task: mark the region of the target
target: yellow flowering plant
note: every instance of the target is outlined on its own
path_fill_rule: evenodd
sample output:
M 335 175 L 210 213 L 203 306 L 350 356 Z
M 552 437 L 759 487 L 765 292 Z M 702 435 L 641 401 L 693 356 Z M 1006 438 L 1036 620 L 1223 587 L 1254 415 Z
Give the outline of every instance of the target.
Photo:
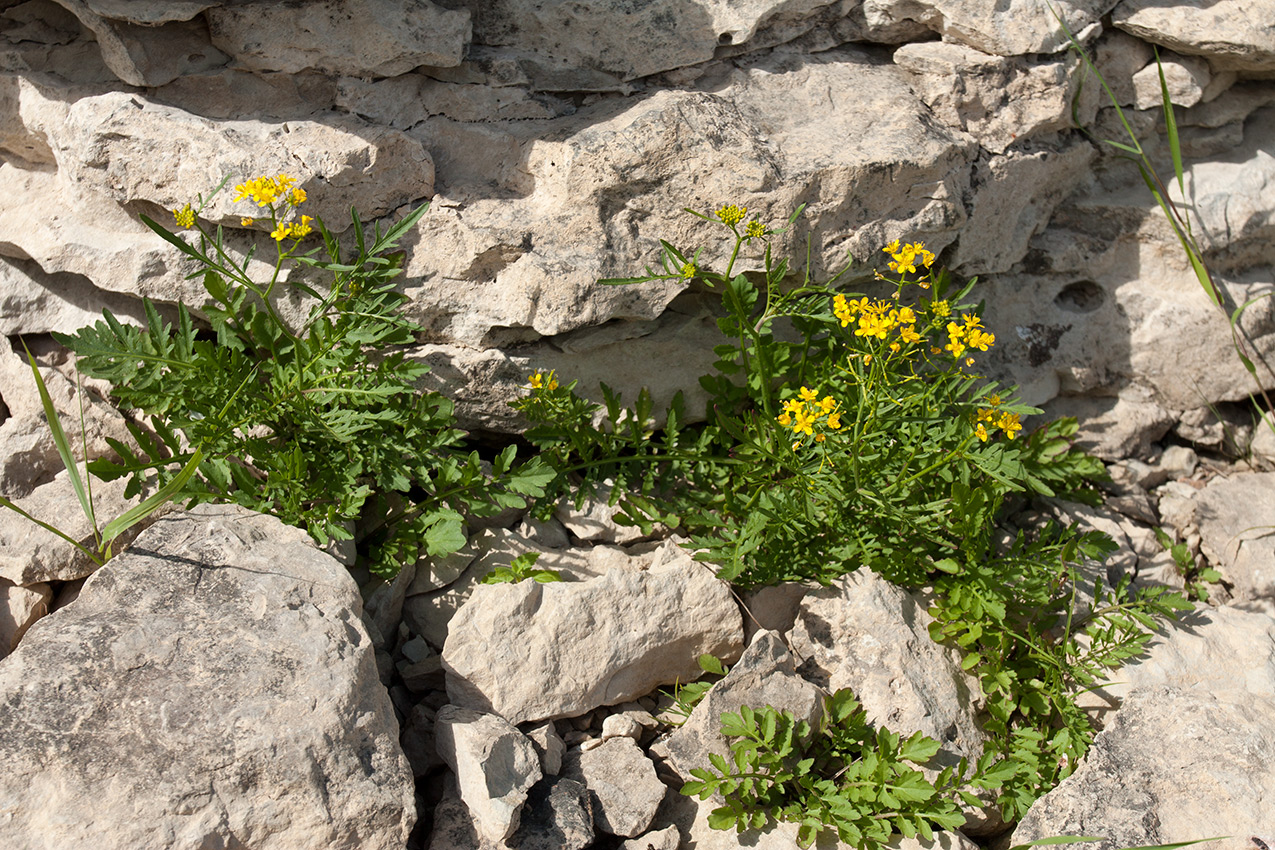
M 106 310 L 102 322 L 56 338 L 77 354 L 80 371 L 111 382 L 113 398 L 123 407 L 140 411 L 150 420 L 129 425 L 135 444 L 111 443 L 119 457 L 89 463 L 90 471 L 106 480 L 130 475 L 129 493 L 157 480 L 163 494 L 186 502 L 231 501 L 306 528 L 318 542 L 355 539 L 360 566 L 386 578 L 422 556 L 446 554 L 464 546 L 466 517 L 488 516 L 542 493 L 540 461 L 516 464 L 516 447 L 507 447 L 485 470 L 477 452 L 464 447 L 449 398 L 415 388 L 428 367 L 404 356 L 420 328 L 401 314 L 408 299 L 394 286 L 402 256 L 393 247 L 428 210 L 423 205 L 383 231 L 379 224 L 369 230 L 352 209 L 353 250 L 345 250 L 320 220 L 299 212 L 308 194 L 289 174 L 254 177 L 235 187 L 235 201 L 256 206 L 240 223 L 269 233 L 277 250 L 267 281 L 257 279 L 250 268 L 253 250 L 238 255 L 226 244 L 223 228 L 209 229 L 199 216 L 215 193 L 172 211 L 178 228 L 196 233 L 193 240 L 143 216 L 146 225 L 192 260 L 209 298 L 197 313 L 179 303 L 176 327 L 164 321 L 157 306 L 144 300 L 147 323 L 143 329 L 121 323 Z M 277 302 L 285 286 L 310 301 L 307 315 L 294 326 L 280 315 Z M 300 278 L 299 269 L 331 277 L 326 287 Z
M 1146 642 L 1153 616 L 1170 616 L 1183 600 L 1162 590 L 1093 586 L 1094 607 L 1086 617 L 1074 609 L 1083 564 L 1104 558 L 1113 544 L 1102 534 L 1044 527 L 1022 535 L 1006 550 L 995 545 L 1008 508 L 1035 497 L 1059 496 L 1095 503 L 1101 498 L 1090 482 L 1105 475 L 1102 464 L 1070 445 L 1075 420 L 1044 423 L 1026 434 L 1023 418 L 1040 413 L 982 374 L 982 359 L 998 342 L 969 296 L 977 281 L 958 284 L 920 240 L 886 244 L 877 271 L 857 275 L 868 291 L 847 291 L 848 268 L 820 283 L 772 254 L 769 229 L 736 204 L 697 217 L 730 231 L 735 241 L 721 272 L 703 256 L 662 242 L 661 269 L 603 284 L 688 279 L 722 294 L 715 371 L 699 380 L 709 397 L 701 425 L 689 425 L 680 396 L 659 424 L 645 391 L 634 408 L 623 408 L 616 393 L 604 386 L 605 414 L 554 375 L 533 375 L 524 398 L 515 403 L 531 423 L 526 435 L 559 472 L 547 489 L 555 498 L 613 480 L 623 523 L 674 525 L 720 577 L 742 587 L 812 579 L 825 583 L 865 566 L 902 586 L 934 588 L 934 639 L 954 644 L 985 688 L 992 741 L 978 766 L 963 767 L 947 779 L 997 789 L 1003 814 L 1011 820 L 1066 774 L 1088 747 L 1094 731 L 1073 698 Z M 809 825 L 844 802 L 835 777 L 783 785 L 787 797 L 744 795 L 742 778 L 766 775 L 753 750 L 744 762 L 697 772 L 690 792 L 735 790 L 711 822 L 722 827 L 780 818 L 803 822 L 803 843 L 814 839 Z M 916 817 L 939 826 L 952 810 L 922 807 Z M 824 821 L 846 840 L 857 840 L 855 823 Z M 864 824 L 882 815 L 863 808 Z

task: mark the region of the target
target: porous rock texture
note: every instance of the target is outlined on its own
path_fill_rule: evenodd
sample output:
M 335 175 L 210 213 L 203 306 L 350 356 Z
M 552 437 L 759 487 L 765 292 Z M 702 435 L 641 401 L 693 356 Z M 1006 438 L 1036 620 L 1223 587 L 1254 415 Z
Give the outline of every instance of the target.
M 1233 850 L 1253 847 L 1249 836 L 1267 834 L 1269 827 L 1269 801 L 1275 792 L 1275 773 L 1268 768 L 1275 755 L 1275 699 L 1251 693 L 1236 701 L 1190 689 L 1159 686 L 1133 690 L 1109 727 L 1097 736 L 1082 766 L 1036 804 L 1013 833 L 1014 844 L 1060 835 L 1103 836 L 1103 841 L 1078 844 L 1092 850 L 1162 844 L 1189 834 L 1198 838 L 1219 838 L 1211 846 Z
M 98 305 L 135 319 L 137 298 L 203 300 L 185 260 L 136 220 L 195 199 L 221 181 L 286 170 L 298 179 L 332 229 L 343 230 L 352 204 L 369 220 L 428 202 L 432 208 L 406 240 L 411 314 L 429 329 L 420 351 L 469 423 L 507 432 L 521 427 L 506 405 L 531 368 L 562 368 L 595 395 L 599 379 L 632 396 L 645 383 L 662 404 L 679 388 L 695 395 L 715 330 L 682 280 L 599 288 L 598 278 L 632 276 L 656 260 L 660 237 L 723 260 L 727 236 L 680 211 L 738 203 L 765 222 L 781 222 L 801 203 L 806 213 L 776 246 L 810 259 L 821 277 L 853 258 L 852 285 L 881 267 L 880 247 L 897 237 L 924 240 L 958 274 L 984 277 L 988 325 L 999 329 L 989 369 L 1019 384 L 1033 403 L 1121 399 L 1139 409 L 1098 442 L 1151 452 L 1142 424 L 1252 391 L 1251 379 L 1230 353 L 1225 314 L 1210 305 L 1135 169 L 1073 127 L 1073 110 L 1101 138 L 1123 132 L 1099 87 L 1071 51 L 1055 13 L 1088 45 L 1153 159 L 1164 154 L 1152 46 L 1161 48 L 1185 154 L 1186 192 L 1214 278 L 1234 304 L 1245 303 L 1271 278 L 1272 92 L 1271 0 L 1226 0 L 1210 4 L 1115 0 L 976 2 L 964 0 L 697 0 L 549 2 L 468 0 L 288 3 L 199 0 L 177 3 L 27 0 L 0 8 L 0 184 L 9 200 L 0 214 L 0 284 L 37 309 L 0 308 L 8 333 L 32 333 L 80 321 Z M 263 240 L 237 221 L 250 211 L 223 192 L 203 212 L 241 248 Z M 1271 349 L 1269 299 L 1250 306 L 1243 321 L 1259 352 Z
M 205 506 L 160 519 L 126 552 L 92 575 L 74 604 L 36 623 L 0 668 L 0 831 L 8 848 L 62 850 L 93 847 L 403 848 L 415 817 L 411 773 L 397 742 L 397 728 L 362 625 L 357 587 L 342 565 L 314 548 L 305 532 L 234 506 Z
M 742 620 L 727 585 L 681 550 L 670 546 L 664 559 L 645 571 L 610 570 L 603 576 L 583 582 L 495 584 L 478 586 L 450 623 L 443 659 L 449 698 L 458 706 L 497 713 L 514 723 L 573 716 L 648 694 L 658 686 L 698 677 L 697 657 L 705 653 L 734 662 L 742 648 Z

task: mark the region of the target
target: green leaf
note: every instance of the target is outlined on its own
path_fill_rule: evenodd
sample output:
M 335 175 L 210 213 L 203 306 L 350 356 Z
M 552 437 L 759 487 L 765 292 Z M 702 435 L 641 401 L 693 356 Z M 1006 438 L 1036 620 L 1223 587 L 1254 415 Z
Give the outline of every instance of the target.
M 37 387 L 50 432 L 62 462 L 67 471 L 73 490 L 85 516 L 97 535 L 97 523 L 91 498 L 78 469 L 78 463 L 73 454 L 48 390 L 34 358 L 23 342 L 26 351 L 30 368 Z
M 150 497 L 107 524 L 102 532 L 103 542 L 109 544 L 125 531 L 149 516 L 176 496 L 196 472 L 204 457 L 202 449 L 197 449 L 177 475 Z

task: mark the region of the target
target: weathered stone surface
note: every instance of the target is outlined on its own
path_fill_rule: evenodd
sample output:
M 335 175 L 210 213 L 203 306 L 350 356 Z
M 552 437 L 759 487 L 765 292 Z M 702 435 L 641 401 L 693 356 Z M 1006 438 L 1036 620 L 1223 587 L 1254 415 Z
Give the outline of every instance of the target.
M 230 58 L 209 43 L 207 26 L 201 21 L 177 20 L 150 22 L 144 26 L 105 17 L 93 10 L 91 3 L 80 0 L 56 0 L 75 15 L 87 29 L 92 31 L 100 47 L 104 63 L 122 81 L 134 86 L 156 86 L 165 84 L 186 73 L 197 73 L 224 65 Z
M 98 567 L 84 552 L 66 540 L 10 510 L 0 508 L 0 577 L 22 586 L 48 581 L 69 581 L 92 574 Z M 55 527 L 87 549 L 95 550 L 94 529 L 78 502 L 67 471 L 62 471 L 53 481 L 38 487 L 28 496 L 13 501 L 29 514 Z M 123 496 L 126 478 L 110 482 L 93 481 L 94 510 L 101 517 L 100 526 L 121 515 L 139 502 L 141 497 L 125 500 Z M 127 541 L 126 537 L 116 542 L 117 551 Z M 128 535 L 141 530 L 138 525 Z
M 25 349 L 14 350 L 6 340 L 0 340 L 0 391 L 9 415 L 0 424 L 0 494 L 12 499 L 26 498 L 40 485 L 50 483 L 65 467 L 57 451 Z M 41 365 L 40 372 L 50 399 L 77 457 L 92 459 L 114 454 L 106 439 L 130 440 L 121 415 L 99 396 L 100 386 L 90 380 L 91 387 L 78 386 L 55 367 Z M 118 488 L 102 485 L 102 491 L 106 499 L 103 511 L 118 509 Z M 46 353 L 32 339 L 30 347 L 40 363 L 49 363 Z M 50 506 L 41 504 L 42 511 Z
M 1060 396 L 1052 400 L 1046 408 L 1046 416 L 1052 419 L 1067 416 L 1076 417 L 1083 425 L 1075 437 L 1075 444 L 1097 457 L 1110 460 L 1126 457 L 1148 457 L 1151 452 L 1151 444 L 1167 434 L 1174 420 L 1174 415 L 1152 400 L 1149 393 L 1136 387 L 1127 390 L 1115 398 L 1068 396 Z
M 1077 844 L 1088 849 L 1154 845 L 1223 835 L 1215 846 L 1231 850 L 1251 847 L 1248 836 L 1269 831 L 1269 801 L 1275 793 L 1275 773 L 1269 769 L 1275 755 L 1275 699 L 1249 694 L 1235 700 L 1195 690 L 1158 686 L 1133 690 L 1108 728 L 1098 735 L 1080 767 L 1056 788 L 1036 802 L 1012 834 L 1014 844 L 1062 834 L 1104 836 L 1106 841 Z M 1189 781 L 1190 793 L 1184 793 L 1183 782 Z
M 958 241 L 951 263 L 967 275 L 1002 273 L 1023 260 L 1029 249 L 1032 237 L 1044 230 L 1058 205 L 1069 195 L 1091 166 L 1094 154 L 1089 144 L 1075 143 L 1059 149 L 1044 149 L 1031 152 L 1012 151 L 980 163 L 975 170 L 975 179 L 980 187 L 971 200 L 968 226 Z M 1032 185 L 1036 191 L 1028 194 L 1022 191 L 1023 185 Z
M 683 393 L 685 412 L 690 422 L 702 418 L 708 397 L 697 379 L 713 370 L 713 347 L 723 341 L 709 297 L 687 294 L 676 297 L 658 318 L 648 321 L 629 321 L 580 330 L 503 350 L 451 345 L 424 345 L 412 350 L 410 357 L 429 363 L 432 371 L 423 377 L 421 387 L 444 392 L 456 400 L 458 418 L 463 427 L 510 431 L 523 427 L 521 418 L 508 404 L 527 393 L 527 376 L 534 371 L 553 371 L 559 376 L 580 382 L 576 393 L 600 405 L 603 401 L 600 384 L 605 383 L 631 405 L 644 387 L 649 390 L 656 415 L 661 417 L 679 391 Z
M 726 677 L 712 687 L 695 708 L 686 722 L 666 739 L 652 747 L 652 752 L 665 759 L 686 780 L 691 779 L 691 769 L 709 765 L 709 754 L 730 755 L 727 739 L 720 732 L 720 717 L 725 712 L 737 712 L 745 705 L 755 708 L 770 705 L 781 711 L 788 711 L 815 727 L 823 716 L 824 693 L 796 674 L 794 658 L 785 646 L 782 636 L 775 632 L 759 632 Z
M 600 487 L 596 496 L 588 499 L 578 508 L 570 498 L 562 500 L 555 509 L 554 516 L 570 532 L 578 539 L 587 542 L 625 545 L 635 542 L 644 536 L 637 526 L 626 526 L 617 524 L 614 518 L 620 509 L 618 505 L 609 504 L 613 489 L 610 485 Z
M 592 0 L 569 4 L 549 4 L 517 0 L 461 0 L 474 14 L 474 41 L 488 45 L 516 45 L 572 67 L 596 70 L 627 80 L 710 60 L 720 45 L 739 45 L 750 41 L 762 24 L 774 25 L 776 18 L 799 19 L 833 3 L 828 0 L 714 0 L 688 5 L 672 0 L 635 5 L 608 0 Z
M 437 712 L 435 733 L 439 754 L 456 774 L 460 794 L 481 835 L 489 841 L 501 842 L 513 835 L 519 824 L 519 816 L 529 790 L 542 776 L 538 754 L 532 742 L 501 717 L 447 704 Z
M 6 769 L 0 777 L 6 835 L 16 847 L 75 847 L 89 841 L 101 845 L 187 847 L 245 845 L 262 848 L 328 847 L 403 848 L 415 816 L 411 772 L 398 747 L 392 709 L 376 675 L 370 644 L 359 623 L 358 590 L 344 568 L 312 547 L 305 532 L 233 506 L 201 506 L 186 514 L 162 518 L 126 552 L 93 575 L 74 604 L 37 623 L 0 667 L 0 744 Z
M 924 102 L 948 125 L 971 134 L 987 149 L 1001 154 L 1012 143 L 1042 133 L 1070 127 L 1072 102 L 1081 76 L 1076 73 L 1078 60 L 1073 56 L 1044 59 L 993 56 L 962 44 L 931 41 L 904 45 L 894 52 L 894 62 L 911 73 L 913 87 Z
M 1117 710 L 1133 690 L 1156 686 L 1191 689 L 1207 694 L 1240 691 L 1260 697 L 1275 699 L 1275 619 L 1266 613 L 1245 611 L 1225 606 L 1216 608 L 1200 605 L 1194 611 L 1185 613 L 1179 621 L 1163 625 L 1146 651 L 1110 674 L 1110 683 L 1081 696 L 1082 704 L 1100 719 Z
M 539 754 L 543 774 L 547 776 L 556 776 L 561 772 L 563 760 L 566 750 L 565 744 L 559 735 L 553 721 L 546 721 L 535 726 L 526 732 L 527 736 L 535 746 Z
M 583 850 L 592 844 L 596 835 L 589 791 L 581 782 L 565 777 L 545 779 L 532 788 L 528 798 L 523 819 L 518 831 L 507 843 L 515 850 Z
M 444 82 L 419 74 L 404 75 L 371 82 L 349 77 L 339 79 L 335 104 L 367 120 L 405 130 L 433 116 L 441 116 L 456 121 L 465 122 L 549 119 L 575 112 L 575 107 L 567 100 L 545 95 L 536 95 L 521 87 Z
M 1161 56 L 1159 68 L 1153 62 L 1132 76 L 1135 97 L 1134 104 L 1138 109 L 1153 109 L 1161 106 L 1162 100 L 1160 77 L 1162 71 L 1172 104 L 1185 107 L 1193 106 L 1202 101 L 1212 82 L 1212 74 L 1206 61 L 1197 57 L 1175 56 Z
M 298 6 L 281 3 L 257 3 L 249 6 L 217 5 L 206 13 L 213 43 L 253 71 L 295 73 L 309 69 L 356 77 L 397 76 L 422 65 L 447 66 L 459 64 L 471 33 L 468 13 L 450 10 L 424 0 L 324 0 Z
M 42 129 L 48 134 L 55 156 L 72 180 L 98 187 L 121 204 L 145 201 L 170 210 L 192 200 L 198 186 L 209 192 L 229 173 L 234 183 L 264 174 L 288 173 L 311 196 L 305 210 L 340 230 L 348 226 L 349 207 L 354 206 L 368 219 L 380 216 L 405 203 L 427 198 L 433 193 L 433 164 L 420 143 L 393 129 L 371 126 L 351 118 L 327 117 L 323 123 L 302 120 L 277 126 L 257 121 L 214 122 L 121 92 L 80 98 L 68 110 L 63 123 L 48 122 Z M 204 208 L 203 219 L 237 227 L 242 216 L 251 212 L 250 204 L 234 201 L 235 191 L 224 191 Z
M 115 293 L 102 292 L 83 276 L 64 272 L 47 275 L 32 261 L 0 257 L 0 334 L 9 335 L 56 332 L 71 333 L 102 318 L 102 309 L 107 309 L 123 321 L 140 325 L 144 320 L 144 313 L 137 299 Z
M 1215 478 L 1198 494 L 1194 515 L 1201 537 L 1201 550 L 1234 588 L 1236 602 L 1275 602 L 1275 540 L 1269 527 L 1275 514 L 1275 473 L 1241 473 L 1228 478 Z
M 558 549 L 541 544 L 511 529 L 485 529 L 471 538 L 469 544 L 458 552 L 441 559 L 430 559 L 429 571 L 418 565 L 416 578 L 408 589 L 402 610 L 405 622 L 418 634 L 424 636 L 434 647 L 443 648 L 447 638 L 449 623 L 483 578 L 497 567 L 508 567 L 513 558 L 531 552 L 540 553 L 537 568 L 556 570 L 566 581 L 582 581 L 600 576 L 612 568 L 635 572 L 648 568 L 654 556 L 650 553 L 637 554 L 612 546 L 601 546 Z
M 1036 0 L 1014 0 L 993 4 L 970 0 L 870 0 L 864 4 L 868 20 L 878 24 L 910 20 L 920 22 L 949 41 L 971 46 L 986 53 L 1007 56 L 1060 52 L 1070 44 L 1049 6 Z M 1052 4 L 1052 9 L 1066 21 L 1069 30 L 1083 40 L 1098 27 L 1100 17 L 1112 7 L 1114 0 L 1068 0 Z
M 815 589 L 806 595 L 791 635 L 794 651 L 805 660 L 799 670 L 802 675 L 830 691 L 850 687 L 873 723 L 907 736 L 918 730 L 942 744 L 936 763 L 954 763 L 961 758 L 978 759 L 986 737 L 977 718 L 979 683 L 961 669 L 957 651 L 935 644 L 926 630 L 932 619 L 913 595 L 862 568 L 826 588 Z
M 174 21 L 185 21 L 193 18 L 204 10 L 214 6 L 248 2 L 248 0 L 159 0 L 83 0 L 82 5 L 94 13 L 106 18 L 144 25 L 154 25 Z
M 22 169 L 0 162 L 0 189 L 10 201 L 0 207 L 0 253 L 34 261 L 48 274 L 68 272 L 88 278 L 101 289 L 117 292 L 133 292 L 147 297 L 202 303 L 203 289 L 198 282 L 183 280 L 192 269 L 183 260 L 178 251 L 148 229 L 140 220 L 121 209 L 117 203 L 92 187 L 77 187 L 67 182 L 59 172 Z M 58 216 L 49 216 L 49 209 L 59 209 Z
M 680 837 L 676 825 L 670 825 L 659 830 L 654 830 L 637 838 L 627 840 L 620 846 L 620 850 L 677 850 L 680 846 Z
M 732 662 L 741 649 L 742 622 L 727 585 L 678 549 L 646 571 L 612 570 L 602 577 L 582 582 L 480 585 L 451 621 L 443 654 L 449 696 L 456 705 L 497 712 L 513 723 L 579 715 L 599 706 L 618 703 L 647 694 L 660 685 L 689 680 L 698 673 L 697 657 L 706 652 Z
M 683 207 L 715 209 L 727 200 L 745 205 L 764 222 L 783 222 L 800 202 L 808 203 L 801 225 L 777 240 L 776 250 L 804 255 L 806 233 L 840 234 L 814 246 L 817 272 L 843 267 L 848 249 L 860 260 L 875 259 L 891 238 L 923 236 L 936 252 L 949 244 L 966 217 L 961 202 L 977 144 L 925 119 L 900 70 L 883 66 L 862 50 L 840 48 L 814 56 L 775 54 L 704 80 L 695 91 L 661 91 L 641 100 L 607 100 L 545 125 L 464 125 L 433 117 L 412 130 L 435 156 L 441 196 L 418 226 L 420 244 L 431 248 L 409 256 L 407 277 L 421 282 L 411 311 L 437 338 L 479 348 L 557 334 L 615 319 L 650 320 L 686 287 L 681 280 L 622 287 L 597 287 L 598 278 L 627 277 L 658 260 L 658 239 L 705 248 L 705 262 L 729 257 L 729 234 L 680 212 Z M 858 118 L 866 113 L 877 117 L 870 126 Z
M 592 799 L 594 824 L 600 832 L 626 837 L 636 837 L 650 828 L 660 805 L 668 790 L 667 786 L 657 778 L 653 764 L 630 737 L 617 737 L 606 740 L 599 746 L 569 759 L 568 774 L 582 781 L 588 789 Z
M 1268 0 L 1218 0 L 1210 3 L 1167 6 L 1155 0 L 1121 0 L 1112 11 L 1112 22 L 1115 27 L 1152 43 L 1169 47 L 1181 53 L 1206 56 L 1215 68 L 1251 71 L 1275 70 L 1275 41 L 1272 37 L 1271 21 L 1275 19 L 1275 9 Z
M 48 613 L 53 599 L 53 592 L 47 583 L 38 583 L 27 586 L 17 586 L 5 579 L 0 578 L 0 660 L 10 653 L 18 644 L 25 632 L 41 617 Z

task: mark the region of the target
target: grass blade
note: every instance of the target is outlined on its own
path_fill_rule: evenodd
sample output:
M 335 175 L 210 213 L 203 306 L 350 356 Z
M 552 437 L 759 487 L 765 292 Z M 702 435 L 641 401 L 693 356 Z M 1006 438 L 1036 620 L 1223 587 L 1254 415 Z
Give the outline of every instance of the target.
M 69 442 L 59 420 L 57 412 L 53 405 L 50 395 L 34 358 L 24 344 L 30 366 L 41 398 L 41 402 L 49 425 L 51 434 L 64 466 L 69 473 L 73 489 L 85 515 L 94 529 L 94 536 L 97 537 L 97 524 L 92 503 L 79 472 L 77 462 L 72 453 Z
M 100 566 L 103 562 L 99 556 L 59 529 L 33 516 L 5 497 L 0 496 L 0 507 L 8 508 L 34 523 L 67 541 L 78 549 Z
M 149 498 L 107 524 L 103 531 L 103 542 L 108 545 L 122 533 L 157 510 L 170 500 L 191 479 L 204 457 L 202 449 L 196 449 L 195 453 L 178 474 Z

